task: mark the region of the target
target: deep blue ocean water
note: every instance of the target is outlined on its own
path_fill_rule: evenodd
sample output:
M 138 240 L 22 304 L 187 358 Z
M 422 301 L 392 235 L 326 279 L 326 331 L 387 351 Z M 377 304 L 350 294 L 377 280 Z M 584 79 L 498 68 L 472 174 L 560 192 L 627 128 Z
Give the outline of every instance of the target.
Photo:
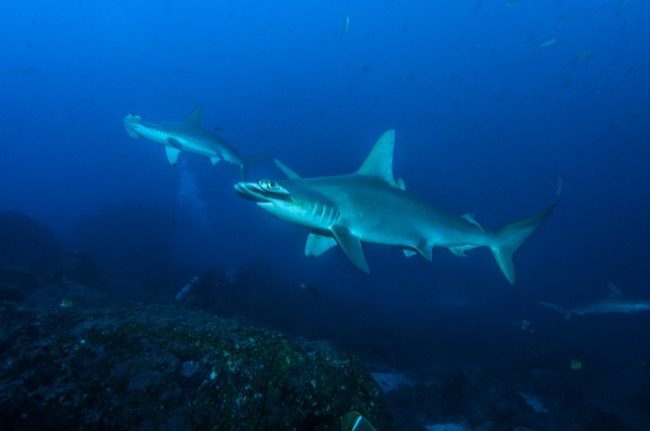
M 366 359 L 425 374 L 441 362 L 469 362 L 525 374 L 526 370 L 547 369 L 571 375 L 570 360 L 578 357 L 584 364 L 583 383 L 608 403 L 628 405 L 627 398 L 607 396 L 612 379 L 629 365 L 650 362 L 650 313 L 590 316 L 568 320 L 536 303 L 540 301 L 569 305 L 606 295 L 609 280 L 625 293 L 650 300 L 650 0 L 350 1 L 68 1 L 4 0 L 0 5 L 0 211 L 19 211 L 53 228 L 71 247 L 87 250 L 107 273 L 127 277 L 136 273 L 164 282 L 151 295 L 172 298 L 187 276 L 210 269 L 267 271 L 282 282 L 272 290 L 278 315 L 304 316 L 306 323 L 289 325 L 301 335 L 332 340 L 359 351 Z M 270 216 L 236 195 L 232 186 L 241 179 L 238 167 L 223 162 L 214 166 L 203 156 L 181 152 L 179 167 L 170 166 L 161 145 L 127 136 L 122 119 L 132 112 L 152 121 L 181 121 L 197 103 L 204 107 L 204 127 L 214 128 L 245 156 L 267 151 L 305 177 L 341 174 L 356 171 L 383 130 L 396 128 L 394 175 L 403 177 L 408 190 L 457 214 L 473 213 L 484 227 L 494 229 L 544 208 L 554 199 L 559 174 L 564 180 L 564 195 L 551 217 L 515 256 L 519 283 L 510 287 L 486 249 L 471 250 L 463 259 L 435 248 L 432 263 L 419 256 L 408 259 L 389 246 L 363 245 L 371 274 L 361 273 L 337 247 L 313 261 L 303 256 L 307 231 Z M 250 169 L 250 179 L 284 177 L 268 158 Z M 319 301 L 303 300 L 300 282 L 317 285 Z M 650 380 L 646 364 L 635 381 Z M 535 333 L 521 330 L 521 321 L 528 320 Z M 346 16 L 350 25 L 342 36 Z

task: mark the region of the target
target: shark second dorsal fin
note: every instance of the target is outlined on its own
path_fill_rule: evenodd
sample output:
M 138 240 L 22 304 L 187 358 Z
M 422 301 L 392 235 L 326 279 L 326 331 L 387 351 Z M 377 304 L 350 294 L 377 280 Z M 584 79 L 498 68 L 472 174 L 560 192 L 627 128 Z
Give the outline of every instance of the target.
M 394 178 L 392 170 L 394 149 L 395 133 L 394 129 L 389 129 L 378 139 L 364 162 L 357 172 L 357 174 L 372 176 L 379 178 L 393 186 L 398 186 Z
M 192 110 L 186 117 L 184 121 L 187 123 L 191 124 L 198 127 L 202 127 L 202 106 L 200 105 L 196 105 Z

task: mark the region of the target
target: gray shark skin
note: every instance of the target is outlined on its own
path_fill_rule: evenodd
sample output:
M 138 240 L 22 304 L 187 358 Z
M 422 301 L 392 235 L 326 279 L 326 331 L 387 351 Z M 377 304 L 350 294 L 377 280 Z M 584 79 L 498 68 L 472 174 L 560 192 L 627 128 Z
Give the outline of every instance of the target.
M 353 174 L 304 179 L 277 160 L 276 164 L 290 179 L 277 181 L 241 182 L 235 185 L 236 192 L 242 197 L 256 202 L 259 207 L 281 219 L 310 229 L 304 253 L 310 257 L 316 257 L 338 244 L 356 266 L 366 272 L 370 272 L 360 242 L 384 244 L 401 248 L 408 257 L 418 253 L 431 261 L 433 247 L 445 247 L 458 256 L 465 256 L 465 251 L 479 247 L 489 247 L 508 282 L 514 285 L 516 278 L 512 255 L 524 242 L 550 215 L 558 202 L 560 191 L 552 205 L 534 215 L 506 226 L 495 232 L 484 230 L 470 215 L 457 216 L 407 192 L 401 179 L 395 180 L 392 171 L 395 130 L 388 130 L 378 140 L 360 169 Z
M 620 290 L 610 282 L 608 284 L 610 292 L 608 296 L 599 298 L 585 303 L 579 304 L 572 308 L 568 308 L 555 304 L 543 302 L 538 302 L 538 304 L 545 306 L 560 313 L 564 316 L 565 320 L 569 320 L 572 314 L 579 316 L 590 314 L 604 314 L 619 313 L 630 314 L 645 311 L 650 311 L 650 300 L 641 300 L 632 298 L 628 298 L 621 294 Z
M 199 105 L 194 108 L 182 122 L 174 122 L 156 123 L 144 121 L 140 116 L 133 114 L 127 115 L 124 120 L 124 125 L 128 134 L 134 138 L 144 138 L 164 146 L 170 164 L 175 166 L 180 152 L 187 151 L 196 153 L 208 157 L 213 165 L 222 160 L 241 167 L 242 178 L 246 181 L 248 168 L 257 158 L 245 160 L 233 146 L 220 136 L 202 127 L 202 107 Z

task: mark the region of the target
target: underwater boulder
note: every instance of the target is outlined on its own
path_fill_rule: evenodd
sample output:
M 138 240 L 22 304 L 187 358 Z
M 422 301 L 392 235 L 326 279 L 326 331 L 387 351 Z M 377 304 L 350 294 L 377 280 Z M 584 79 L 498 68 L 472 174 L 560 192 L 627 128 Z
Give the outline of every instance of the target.
M 38 284 L 36 280 L 30 272 L 16 268 L 0 268 L 0 301 L 21 301 L 24 299 L 38 288 Z
M 0 370 L 0 419 L 4 429 L 158 429 L 289 430 L 293 429 L 338 430 L 338 417 L 351 410 L 360 410 L 372 421 L 378 420 L 381 404 L 381 391 L 356 355 L 337 350 L 325 342 L 310 342 L 277 332 L 249 327 L 205 313 L 168 306 L 126 306 L 88 309 L 81 307 L 61 308 L 53 312 L 22 307 L 4 302 L 0 307 L 0 347 L 4 360 Z
M 52 230 L 46 226 L 21 213 L 10 211 L 0 213 L 0 267 L 18 268 L 28 271 L 45 268 L 49 264 L 56 259 L 59 253 L 59 241 Z

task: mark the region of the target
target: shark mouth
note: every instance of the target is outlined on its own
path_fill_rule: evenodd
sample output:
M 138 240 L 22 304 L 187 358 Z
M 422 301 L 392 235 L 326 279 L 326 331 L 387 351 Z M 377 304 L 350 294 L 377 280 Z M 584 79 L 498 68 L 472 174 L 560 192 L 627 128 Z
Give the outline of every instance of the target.
M 261 188 L 257 183 L 245 182 L 238 182 L 234 187 L 237 194 L 241 197 L 245 199 L 257 202 L 267 202 L 269 201 L 264 194 L 263 190 Z
M 267 180 L 265 180 L 258 183 L 252 182 L 238 182 L 234 187 L 237 194 L 241 197 L 261 204 L 264 203 L 272 203 L 278 200 L 290 200 L 288 192 L 281 187 L 276 185 L 277 183 Z M 268 186 L 270 183 L 273 187 Z

